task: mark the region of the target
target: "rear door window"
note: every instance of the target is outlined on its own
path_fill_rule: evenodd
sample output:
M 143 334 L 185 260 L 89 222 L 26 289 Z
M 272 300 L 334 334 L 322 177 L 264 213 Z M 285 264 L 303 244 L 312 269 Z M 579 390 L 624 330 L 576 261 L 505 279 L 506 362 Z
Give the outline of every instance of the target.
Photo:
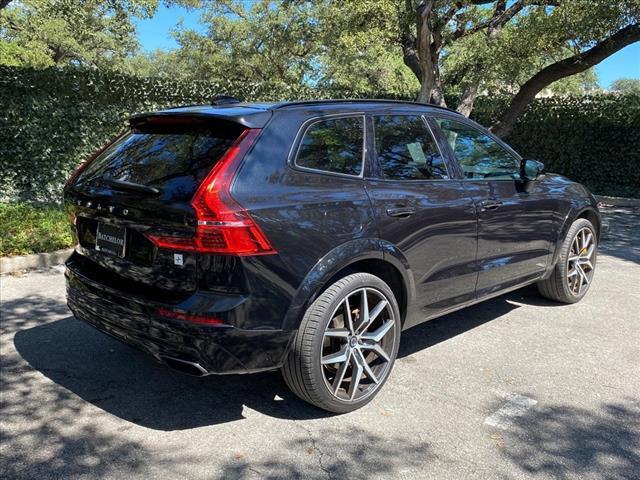
M 157 188 L 162 192 L 165 199 L 189 198 L 193 196 L 198 186 L 218 159 L 225 153 L 242 131 L 242 127 L 228 122 L 219 122 L 215 124 L 199 125 L 183 122 L 172 124 L 150 125 L 132 129 L 98 156 L 78 177 L 77 183 L 93 182 L 98 183 L 102 180 L 119 180 Z
M 449 178 L 445 162 L 432 135 L 422 117 L 418 115 L 388 115 L 374 117 L 376 155 L 383 175 L 385 179 L 408 180 L 421 180 L 444 179 Z
M 319 120 L 311 124 L 306 130 L 298 149 L 295 164 L 300 167 L 316 170 L 357 176 L 361 174 L 363 165 L 364 139 L 364 116 L 354 116 L 352 117 L 343 117 Z

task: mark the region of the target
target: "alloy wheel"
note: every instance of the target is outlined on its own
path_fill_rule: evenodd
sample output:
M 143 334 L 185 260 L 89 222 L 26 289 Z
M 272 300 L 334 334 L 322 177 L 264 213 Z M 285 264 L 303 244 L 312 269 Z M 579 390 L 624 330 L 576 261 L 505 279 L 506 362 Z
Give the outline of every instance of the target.
M 595 268 L 595 257 L 596 249 L 595 236 L 592 230 L 588 226 L 579 230 L 572 241 L 568 259 L 567 272 L 567 284 L 570 291 L 574 296 L 580 296 L 584 289 L 588 287 L 592 280 Z
M 396 333 L 396 319 L 389 301 L 381 291 L 367 287 L 353 291 L 345 297 L 333 314 L 324 331 L 322 351 L 320 361 L 326 387 L 333 396 L 343 401 L 353 402 L 358 401 L 372 394 L 384 381 L 390 370 Z

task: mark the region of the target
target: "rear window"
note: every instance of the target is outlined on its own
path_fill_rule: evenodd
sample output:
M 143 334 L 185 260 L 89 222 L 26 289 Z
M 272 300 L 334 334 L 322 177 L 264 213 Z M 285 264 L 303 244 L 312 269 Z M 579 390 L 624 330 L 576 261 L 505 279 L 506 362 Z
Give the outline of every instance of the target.
M 78 177 L 77 183 L 97 183 L 106 179 L 120 180 L 137 184 L 158 188 L 165 199 L 190 198 L 216 162 L 232 144 L 242 131 L 241 126 L 227 122 L 219 122 L 205 125 L 189 122 L 161 124 L 151 124 L 134 128 L 99 155 Z

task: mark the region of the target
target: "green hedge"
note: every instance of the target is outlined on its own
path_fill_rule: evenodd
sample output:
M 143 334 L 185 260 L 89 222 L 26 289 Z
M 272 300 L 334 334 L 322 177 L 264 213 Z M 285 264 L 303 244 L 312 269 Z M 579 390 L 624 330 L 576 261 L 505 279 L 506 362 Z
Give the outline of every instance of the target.
M 254 85 L 243 83 L 176 82 L 163 79 L 143 78 L 75 69 L 57 69 L 35 70 L 0 67 L 0 200 L 59 201 L 61 188 L 70 172 L 87 156 L 124 127 L 129 116 L 134 113 L 190 103 L 207 103 L 215 94 L 229 94 L 248 100 L 277 100 L 301 98 L 331 98 L 392 97 L 384 92 L 354 92 L 279 85 Z M 508 141 L 525 156 L 540 159 L 551 169 L 583 182 L 598 193 L 640 196 L 640 97 L 601 96 L 575 99 L 551 99 L 536 101 L 525 113 Z M 487 125 L 498 113 L 502 102 L 481 99 L 473 116 Z
M 540 99 L 533 102 L 519 120 L 514 130 L 506 140 L 525 157 L 543 160 L 548 171 L 560 173 L 584 184 L 597 194 L 640 198 L 640 95 L 599 95 L 575 98 L 560 97 Z M 490 124 L 503 106 L 502 102 L 481 99 L 473 116 L 481 123 Z

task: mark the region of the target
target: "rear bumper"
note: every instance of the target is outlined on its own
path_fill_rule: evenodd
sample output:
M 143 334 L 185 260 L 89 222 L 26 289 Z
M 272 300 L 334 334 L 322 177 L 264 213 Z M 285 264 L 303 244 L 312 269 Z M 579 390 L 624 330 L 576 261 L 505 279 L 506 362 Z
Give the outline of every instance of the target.
M 176 306 L 152 302 L 108 288 L 74 271 L 68 262 L 65 273 L 67 288 L 67 304 L 76 317 L 92 325 L 101 331 L 154 356 L 157 360 L 168 363 L 167 359 L 176 359 L 199 364 L 207 374 L 249 373 L 277 369 L 282 365 L 294 332 L 278 330 L 245 330 L 228 325 L 220 326 L 208 326 L 192 324 L 178 320 L 165 319 L 156 313 L 160 307 L 172 308 Z M 204 302 L 210 304 L 218 301 L 209 293 L 196 293 L 187 301 L 192 305 Z

